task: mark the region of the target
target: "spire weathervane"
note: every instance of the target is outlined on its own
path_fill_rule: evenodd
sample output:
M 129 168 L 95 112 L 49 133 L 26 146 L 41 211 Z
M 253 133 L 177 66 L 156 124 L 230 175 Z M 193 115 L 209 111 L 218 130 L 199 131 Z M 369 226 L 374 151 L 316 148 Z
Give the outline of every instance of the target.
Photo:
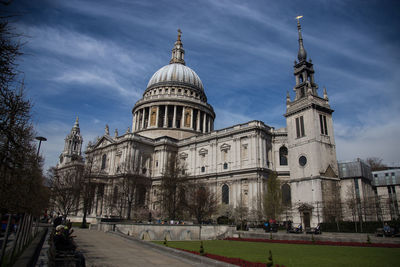
M 300 62 L 303 61 L 305 61 L 307 58 L 307 54 L 305 50 L 303 45 L 303 41 L 301 31 L 300 19 L 304 16 L 300 15 L 295 18 L 296 20 L 297 18 L 297 25 L 299 37 L 299 45 L 298 58 Z
M 178 31 L 178 41 L 181 41 L 181 36 L 182 32 L 181 29 L 176 30 Z

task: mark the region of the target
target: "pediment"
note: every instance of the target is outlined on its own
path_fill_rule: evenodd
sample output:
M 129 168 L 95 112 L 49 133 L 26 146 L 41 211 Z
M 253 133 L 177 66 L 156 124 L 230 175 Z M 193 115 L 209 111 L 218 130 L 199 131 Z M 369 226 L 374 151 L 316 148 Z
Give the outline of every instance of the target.
M 323 176 L 328 177 L 332 177 L 337 178 L 338 176 L 334 171 L 332 167 L 329 165 L 325 172 L 320 174 Z
M 231 146 L 225 143 L 221 145 L 220 148 L 221 151 L 226 151 L 230 149 L 231 147 Z
M 110 136 L 106 135 L 103 136 L 95 143 L 94 148 L 106 147 L 105 146 L 115 143 L 114 142 L 114 141 Z
M 182 159 L 186 159 L 188 156 L 188 154 L 184 152 L 183 152 L 179 154 L 179 158 Z
M 311 205 L 307 203 L 304 203 L 300 205 L 298 209 L 300 211 L 309 211 L 313 209 L 314 207 Z
M 208 154 L 208 150 L 204 148 L 201 148 L 199 151 L 199 155 L 205 156 L 204 155 Z

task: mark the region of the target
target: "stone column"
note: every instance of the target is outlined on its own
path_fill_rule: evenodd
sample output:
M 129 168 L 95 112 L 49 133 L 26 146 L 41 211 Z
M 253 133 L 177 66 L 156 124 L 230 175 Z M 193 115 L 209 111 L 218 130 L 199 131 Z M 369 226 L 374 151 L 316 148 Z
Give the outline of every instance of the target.
M 209 115 L 208 119 L 209 117 L 208 124 L 208 131 L 211 132 L 211 118 Z
M 158 127 L 159 113 L 160 106 L 157 106 L 156 117 L 156 129 Z
M 252 148 L 253 152 L 252 150 L 252 155 L 254 155 L 253 162 L 254 166 L 256 166 L 257 162 L 258 155 L 257 142 L 257 134 L 254 134 L 252 139 L 252 144 L 250 145 L 254 146 Z
M 140 115 L 140 111 L 135 112 L 137 113 L 136 124 L 136 130 L 139 130 L 140 128 L 139 121 Z
M 132 125 L 132 132 L 136 131 L 137 124 L 139 115 L 137 111 L 136 110 L 134 117 L 134 125 Z
M 136 113 L 137 112 L 133 113 L 132 122 L 132 131 L 135 131 L 136 123 L 136 117 L 137 117 Z
M 200 115 L 201 111 L 199 110 L 198 109 L 197 116 L 197 120 L 196 131 L 200 131 Z
M 91 214 L 95 216 L 97 216 L 97 211 L 98 205 L 97 201 L 98 202 L 97 198 L 98 188 L 97 184 L 94 185 L 95 187 L 93 199 L 93 203 L 92 210 Z
M 184 128 L 185 126 L 185 116 L 186 118 L 185 113 L 185 108 L 183 105 L 182 110 L 181 123 L 179 124 L 181 124 L 180 128 Z
M 177 107 L 175 104 L 174 106 L 173 121 L 173 126 L 171 127 L 176 128 L 176 111 Z
M 163 126 L 165 128 L 169 127 L 168 126 L 168 105 L 165 105 L 164 119 Z
M 207 132 L 206 131 L 206 114 L 204 111 L 203 120 L 203 133 Z
M 192 107 L 191 112 L 191 117 L 190 124 L 190 128 L 194 129 L 193 124 L 193 118 L 194 110 Z
M 151 110 L 152 106 L 150 106 L 149 109 L 149 111 L 147 115 L 148 117 L 147 124 L 147 128 L 151 127 L 150 126 L 151 116 Z
M 144 129 L 145 115 L 146 111 L 145 113 L 145 108 L 143 108 L 142 111 L 142 124 L 141 122 L 142 126 L 141 124 L 141 129 Z

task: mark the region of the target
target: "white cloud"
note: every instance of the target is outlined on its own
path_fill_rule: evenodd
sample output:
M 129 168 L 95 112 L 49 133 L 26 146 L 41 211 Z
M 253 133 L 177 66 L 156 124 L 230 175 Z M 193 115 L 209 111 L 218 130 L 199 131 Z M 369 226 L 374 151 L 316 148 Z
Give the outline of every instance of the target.
M 383 124 L 375 125 L 370 125 L 352 128 L 350 124 L 343 127 L 339 125 L 335 124 L 335 131 L 341 134 L 336 136 L 336 143 L 338 160 L 352 160 L 356 158 L 378 157 L 383 159 L 386 164 L 400 166 L 400 154 L 399 150 L 400 144 L 399 138 L 400 134 L 400 125 L 394 121 Z M 348 133 L 348 136 L 347 136 L 343 133 Z
M 245 115 L 236 113 L 225 109 L 218 109 L 218 108 L 214 110 L 217 115 L 214 125 L 215 129 L 219 129 L 232 126 L 233 125 L 247 122 L 252 120 L 252 119 Z

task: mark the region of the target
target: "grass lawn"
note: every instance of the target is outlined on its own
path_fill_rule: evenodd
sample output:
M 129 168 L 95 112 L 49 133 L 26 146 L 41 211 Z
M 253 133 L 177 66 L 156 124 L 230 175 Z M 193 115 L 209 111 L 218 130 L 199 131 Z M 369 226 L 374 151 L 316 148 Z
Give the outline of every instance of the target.
M 400 266 L 400 248 L 385 248 L 363 247 L 344 247 L 321 245 L 304 245 L 284 244 L 268 243 L 219 240 L 214 240 L 210 241 L 203 241 L 204 250 L 207 253 L 242 259 L 254 262 L 266 262 L 269 254 L 268 251 L 272 251 L 274 264 L 282 264 L 287 267 L 312 266 L 349 266 L 353 267 L 360 266 L 364 267 L 369 266 L 389 267 Z M 172 247 L 185 249 L 193 251 L 199 251 L 200 245 L 200 241 L 168 241 L 168 246 Z M 157 241 L 154 243 L 163 244 L 163 241 Z

